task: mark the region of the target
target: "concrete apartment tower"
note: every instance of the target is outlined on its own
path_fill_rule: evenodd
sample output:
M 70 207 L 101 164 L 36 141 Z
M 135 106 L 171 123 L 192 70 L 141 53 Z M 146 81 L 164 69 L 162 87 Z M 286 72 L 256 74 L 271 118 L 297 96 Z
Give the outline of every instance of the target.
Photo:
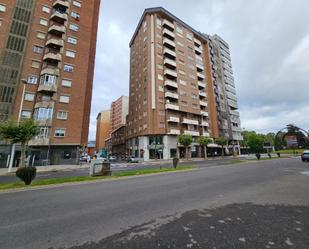
M 130 67 L 129 112 L 127 123 L 127 148 L 131 155 L 142 158 L 146 160 L 158 158 L 168 159 L 177 155 L 184 156 L 184 148 L 177 143 L 177 135 L 182 134 L 193 135 L 194 142 L 191 146 L 192 157 L 199 156 L 200 152 L 197 137 L 202 136 L 216 138 L 221 135 L 218 123 L 220 119 L 217 113 L 217 106 L 216 83 L 213 77 L 212 64 L 210 53 L 210 36 L 198 32 L 163 8 L 151 8 L 145 10 L 130 43 Z
M 102 151 L 102 149 L 106 149 L 106 139 L 110 138 L 111 134 L 111 112 L 110 110 L 107 110 L 100 112 L 97 117 L 96 137 L 96 151 L 100 154 Z
M 91 101 L 98 21 L 100 0 L 89 0 L 85 1 L 73 0 L 0 0 L 0 120 L 26 118 L 33 118 L 40 127 L 40 135 L 30 143 L 34 166 L 44 163 L 59 164 L 70 164 L 78 162 L 80 149 L 87 144 Z M 2 167 L 9 153 L 3 145 L 1 148 L 4 160 L 0 162 Z M 18 157 L 18 148 L 15 157 Z
M 219 135 L 228 139 L 228 140 L 237 142 L 243 139 L 241 134 L 240 117 L 238 110 L 238 107 L 236 93 L 229 47 L 228 43 L 223 40 L 220 36 L 214 35 L 209 38 L 210 55 L 212 67 L 212 75 L 215 95 L 216 107 L 218 123 Z

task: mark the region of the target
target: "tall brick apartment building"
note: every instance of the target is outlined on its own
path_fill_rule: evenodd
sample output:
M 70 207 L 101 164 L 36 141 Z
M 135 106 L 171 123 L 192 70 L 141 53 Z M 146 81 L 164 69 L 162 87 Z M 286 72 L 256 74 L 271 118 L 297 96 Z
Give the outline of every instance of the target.
M 191 147 L 192 156 L 197 156 L 198 146 L 196 139 L 200 136 L 216 138 L 220 136 L 224 136 L 235 142 L 242 139 L 239 131 L 240 127 L 239 113 L 237 111 L 237 102 L 228 48 L 225 42 L 217 36 L 212 37 L 198 32 L 163 8 L 151 8 L 145 10 L 130 43 L 130 69 L 129 112 L 127 122 L 127 147 L 132 155 L 142 157 L 146 160 L 157 158 L 167 159 L 175 156 L 177 152 L 184 154 L 183 148 L 177 142 L 177 134 L 187 134 L 192 136 L 195 140 Z M 221 78 L 218 80 L 219 70 Z M 226 63 L 222 61 L 227 58 Z
M 40 135 L 30 143 L 35 164 L 38 165 L 45 161 L 56 164 L 74 163 L 78 161 L 80 147 L 87 145 L 94 65 L 100 0 L 0 0 L 0 120 L 24 118 L 32 118 L 40 125 Z M 3 167 L 8 151 L 2 145 L 0 163 Z

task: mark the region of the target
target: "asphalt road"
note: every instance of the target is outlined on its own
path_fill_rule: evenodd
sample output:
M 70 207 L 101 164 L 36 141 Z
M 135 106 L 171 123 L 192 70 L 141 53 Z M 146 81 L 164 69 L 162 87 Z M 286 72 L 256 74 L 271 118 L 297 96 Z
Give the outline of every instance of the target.
M 298 159 L 280 159 L 266 161 L 211 167 L 202 167 L 197 170 L 151 176 L 146 176 L 94 183 L 74 184 L 70 186 L 60 186 L 47 189 L 29 190 L 0 194 L 0 248 L 13 249 L 76 248 L 80 249 L 109 248 L 248 248 L 309 248 L 309 217 L 308 213 L 309 199 L 309 164 L 303 163 Z
M 116 172 L 123 171 L 127 171 L 139 169 L 159 168 L 162 167 L 172 167 L 172 162 L 163 162 L 155 164 L 139 163 L 127 163 L 121 162 L 111 163 L 112 171 Z M 72 170 L 44 172 L 38 172 L 36 178 L 37 179 L 48 179 L 59 178 L 79 176 L 89 176 L 89 168 L 77 168 Z M 211 159 L 206 162 L 204 161 L 180 162 L 179 165 L 191 165 L 195 167 L 205 167 L 217 165 L 223 165 L 228 164 L 234 159 L 230 158 L 225 158 L 223 159 L 219 158 Z M 17 182 L 21 181 L 14 175 L 0 175 L 0 184 Z M 238 158 L 234 160 L 239 160 Z

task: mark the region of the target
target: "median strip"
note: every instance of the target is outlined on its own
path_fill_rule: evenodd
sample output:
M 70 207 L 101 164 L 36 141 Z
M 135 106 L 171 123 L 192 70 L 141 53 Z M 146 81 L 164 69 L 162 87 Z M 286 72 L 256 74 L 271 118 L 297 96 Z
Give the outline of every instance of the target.
M 166 168 L 146 169 L 134 170 L 118 172 L 113 172 L 111 176 L 97 176 L 95 177 L 87 176 L 67 177 L 63 178 L 43 179 L 38 179 L 33 181 L 30 186 L 26 187 L 24 183 L 22 182 L 4 184 L 0 184 L 0 191 L 3 190 L 18 189 L 25 188 L 27 189 L 40 186 L 56 185 L 59 184 L 72 183 L 92 181 L 114 179 L 125 177 L 144 175 L 164 173 L 167 172 L 174 172 L 179 171 L 190 170 L 194 168 L 190 166 L 180 166 L 176 168 Z

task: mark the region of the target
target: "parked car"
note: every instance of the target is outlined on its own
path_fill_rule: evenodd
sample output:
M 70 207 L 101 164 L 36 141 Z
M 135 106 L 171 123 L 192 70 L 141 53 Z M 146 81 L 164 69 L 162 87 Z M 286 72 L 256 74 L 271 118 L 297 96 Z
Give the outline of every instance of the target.
M 302 161 L 304 162 L 305 161 L 309 161 L 309 150 L 305 150 L 302 154 L 301 157 Z
M 110 156 L 109 159 L 110 162 L 116 162 L 117 161 L 117 157 L 115 156 Z
M 138 163 L 138 158 L 136 158 L 132 156 L 128 158 L 128 162 L 131 163 Z

